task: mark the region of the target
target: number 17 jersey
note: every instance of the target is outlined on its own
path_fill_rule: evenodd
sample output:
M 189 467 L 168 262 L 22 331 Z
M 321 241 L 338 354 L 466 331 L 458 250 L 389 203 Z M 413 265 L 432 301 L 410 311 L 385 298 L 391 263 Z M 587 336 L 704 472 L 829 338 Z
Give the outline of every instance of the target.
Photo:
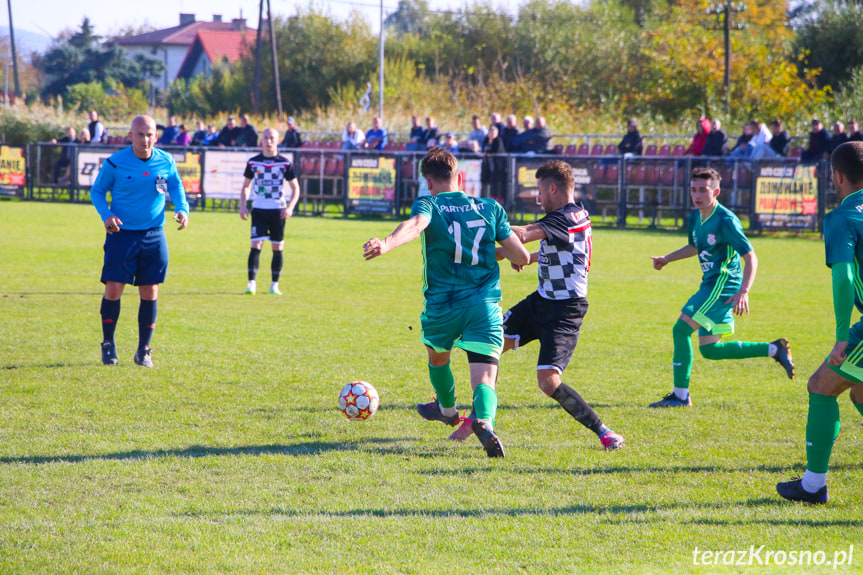
M 412 204 L 412 217 L 422 213 L 429 220 L 429 224 L 422 234 L 422 249 L 424 264 L 424 286 L 423 291 L 427 304 L 446 304 L 452 307 L 463 307 L 485 302 L 498 302 L 501 298 L 499 266 L 495 256 L 495 243 L 507 239 L 512 233 L 505 211 L 496 200 L 481 198 L 472 198 L 461 192 L 449 192 L 431 196 L 420 197 Z

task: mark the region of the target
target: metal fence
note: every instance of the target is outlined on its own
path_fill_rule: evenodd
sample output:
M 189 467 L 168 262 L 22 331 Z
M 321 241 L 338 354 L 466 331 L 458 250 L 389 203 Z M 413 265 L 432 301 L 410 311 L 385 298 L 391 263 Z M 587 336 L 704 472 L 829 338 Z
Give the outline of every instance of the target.
M 654 151 L 655 155 L 635 156 L 605 155 L 603 145 L 597 144 L 594 149 L 574 146 L 559 155 L 502 155 L 491 158 L 467 154 L 460 157 L 466 167 L 466 178 L 473 182 L 471 194 L 498 199 L 513 219 L 526 220 L 540 216 L 541 207 L 536 204 L 535 168 L 550 159 L 562 159 L 572 166 L 576 175 L 576 193 L 589 209 L 595 224 L 622 227 L 682 227 L 690 210 L 689 180 L 693 167 L 712 166 L 722 175 L 720 202 L 750 222 L 751 229 L 763 225 L 764 218 L 757 218 L 756 183 L 764 173 L 791 172 L 798 166 L 796 158 L 759 161 L 726 157 L 714 158 L 677 155 L 668 145 Z M 330 147 L 290 149 L 300 185 L 301 195 L 298 207 L 299 213 L 343 215 L 366 213 L 369 202 L 357 201 L 355 167 L 361 159 L 383 158 L 392 176 L 392 195 L 383 203 L 374 205 L 371 213 L 404 216 L 425 185 L 419 173 L 420 153 L 401 151 L 344 151 Z M 24 195 L 28 200 L 89 202 L 89 190 L 99 166 L 99 157 L 106 157 L 118 148 L 95 145 L 56 145 L 39 143 L 26 146 L 27 183 Z M 241 182 L 234 189 L 214 189 L 209 175 L 225 167 L 214 164 L 217 152 L 231 151 L 248 158 L 258 153 L 259 149 L 195 148 L 165 149 L 183 158 L 193 153 L 199 175 L 198 187 L 188 194 L 192 208 L 202 210 L 237 210 Z M 826 161 L 813 168 L 817 183 L 817 215 L 786 227 L 818 229 L 826 209 L 836 203 Z M 482 163 L 494 161 L 501 176 L 493 179 L 483 176 Z M 230 174 L 242 181 L 241 170 L 235 166 Z

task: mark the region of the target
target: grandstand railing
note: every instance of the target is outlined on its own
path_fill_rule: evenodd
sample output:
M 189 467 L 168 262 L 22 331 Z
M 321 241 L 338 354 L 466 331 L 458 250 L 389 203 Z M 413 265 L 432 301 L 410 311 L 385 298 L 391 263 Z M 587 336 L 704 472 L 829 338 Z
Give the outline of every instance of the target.
M 755 185 L 765 167 L 797 167 L 797 158 L 760 161 L 727 157 L 696 157 L 683 155 L 684 145 L 648 145 L 643 156 L 623 156 L 616 154 L 616 145 L 586 144 L 557 147 L 556 154 L 534 155 L 511 154 L 498 156 L 498 166 L 505 166 L 503 177 L 492 183 L 481 179 L 482 155 L 461 154 L 472 194 L 498 199 L 514 219 L 526 220 L 541 216 L 541 207 L 536 204 L 535 168 L 551 158 L 567 160 L 576 173 L 576 193 L 591 212 L 595 224 L 613 226 L 682 227 L 690 210 L 689 177 L 694 166 L 713 166 L 722 176 L 720 201 L 756 227 Z M 413 201 L 426 189 L 418 168 L 423 152 L 408 152 L 402 144 L 394 144 L 381 151 L 345 151 L 338 148 L 339 142 L 318 142 L 299 149 L 282 151 L 292 156 L 301 191 L 298 212 L 306 214 L 346 215 L 369 213 L 406 216 Z M 115 145 L 37 144 L 26 146 L 27 182 L 23 195 L 30 200 L 86 202 L 101 161 L 118 149 Z M 260 149 L 184 147 L 165 149 L 176 155 L 191 183 L 187 190 L 193 208 L 202 210 L 237 210 L 245 159 L 257 154 Z M 817 228 L 827 208 L 836 203 L 826 161 L 817 166 L 818 215 L 811 227 Z M 388 185 L 377 181 L 377 168 L 366 168 L 380 158 L 387 160 L 380 174 L 392 174 Z M 378 201 L 365 194 L 377 184 L 391 189 Z M 369 187 L 357 187 L 357 172 L 369 181 Z M 230 152 L 234 160 L 226 164 L 223 156 L 212 152 Z M 57 168 L 59 159 L 65 154 L 70 166 Z

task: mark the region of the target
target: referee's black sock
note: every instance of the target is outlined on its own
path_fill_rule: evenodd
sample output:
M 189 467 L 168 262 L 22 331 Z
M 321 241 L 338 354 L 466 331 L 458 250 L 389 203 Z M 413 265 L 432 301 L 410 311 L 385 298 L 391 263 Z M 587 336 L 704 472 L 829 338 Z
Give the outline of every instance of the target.
M 103 341 L 113 342 L 116 326 L 120 313 L 120 306 L 121 300 L 108 300 L 103 297 L 101 304 L 100 311 L 102 321 Z
M 272 282 L 278 282 L 283 265 L 283 251 L 280 250 L 276 251 L 274 249 L 273 253 L 271 266 L 272 278 Z
M 138 317 L 139 329 L 139 342 L 138 349 L 142 349 L 149 347 L 155 327 L 157 312 L 157 300 L 142 300 L 140 302 Z
M 255 248 L 251 248 L 250 253 L 248 259 L 248 280 L 253 282 L 256 278 L 257 271 L 259 266 L 259 261 L 261 250 Z
M 563 383 L 562 382 L 556 390 L 550 396 L 560 403 L 563 408 L 574 418 L 583 425 L 595 433 L 599 434 L 603 426 L 601 419 L 589 405 L 574 389 Z

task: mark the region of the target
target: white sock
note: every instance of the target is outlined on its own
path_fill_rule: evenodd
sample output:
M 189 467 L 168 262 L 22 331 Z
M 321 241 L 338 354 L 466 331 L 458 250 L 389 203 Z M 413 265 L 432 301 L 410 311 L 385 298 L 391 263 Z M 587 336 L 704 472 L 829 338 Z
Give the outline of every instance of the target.
M 675 396 L 680 399 L 685 401 L 689 396 L 689 392 L 688 388 L 682 388 L 674 387 L 673 390 Z
M 768 356 L 771 357 L 775 357 L 776 354 L 778 350 L 778 348 L 776 344 L 770 343 L 769 345 Z
M 256 287 L 256 281 L 254 280 L 249 280 L 248 284 L 248 288 L 251 289 L 255 289 Z
M 456 415 L 458 413 L 456 407 L 451 407 L 447 408 L 442 406 L 440 406 L 441 411 L 444 416 L 448 417 L 452 417 Z
M 827 473 L 815 473 L 807 469 L 804 474 L 801 484 L 804 490 L 813 494 L 826 485 L 826 479 Z
M 278 288 L 278 282 L 272 282 L 271 285 L 270 289 L 273 290 L 279 289 Z

